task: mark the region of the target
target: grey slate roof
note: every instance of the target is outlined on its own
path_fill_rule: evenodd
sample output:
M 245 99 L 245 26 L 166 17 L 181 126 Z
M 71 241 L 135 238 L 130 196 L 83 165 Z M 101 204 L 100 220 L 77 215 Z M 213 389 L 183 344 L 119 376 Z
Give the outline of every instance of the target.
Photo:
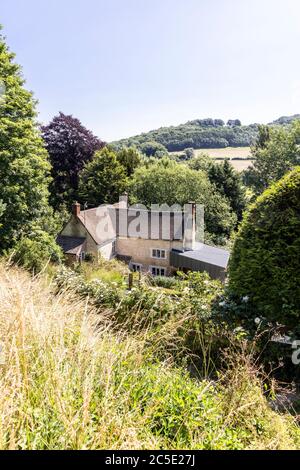
M 64 236 L 59 235 L 57 238 L 57 242 L 58 244 L 62 249 L 65 254 L 70 254 L 79 256 L 82 250 L 84 244 L 86 240 L 85 238 L 76 237 Z
M 195 271 L 206 272 L 214 279 L 220 279 L 221 281 L 225 281 L 226 275 L 226 270 L 229 258 L 229 252 L 225 250 L 197 243 L 195 249 L 196 250 L 189 250 L 185 251 L 173 250 L 170 253 L 170 262 L 173 267 L 181 269 L 185 269 Z
M 222 267 L 226 270 L 229 259 L 230 253 L 226 250 L 214 247 L 201 243 L 196 243 L 195 246 L 196 250 L 186 251 L 183 254 L 183 256 L 207 263 L 212 265 Z

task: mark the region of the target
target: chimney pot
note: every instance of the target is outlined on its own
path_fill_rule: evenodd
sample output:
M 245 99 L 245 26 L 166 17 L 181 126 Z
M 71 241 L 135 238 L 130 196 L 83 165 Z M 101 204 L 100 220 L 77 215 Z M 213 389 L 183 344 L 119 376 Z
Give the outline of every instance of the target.
M 79 203 L 77 202 L 76 201 L 73 205 L 73 214 L 76 218 L 77 217 L 79 216 L 81 211 L 81 207 Z

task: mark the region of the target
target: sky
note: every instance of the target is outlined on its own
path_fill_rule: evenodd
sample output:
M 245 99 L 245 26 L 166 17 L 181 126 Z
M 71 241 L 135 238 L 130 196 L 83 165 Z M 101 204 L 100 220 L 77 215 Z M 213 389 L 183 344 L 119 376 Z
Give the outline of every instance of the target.
M 300 64 L 299 55 L 300 33 L 300 0 L 46 0 L 0 0 L 0 19 L 9 48 L 16 53 L 16 61 L 22 65 L 27 88 L 33 91 L 38 102 L 39 120 L 45 124 L 61 111 L 79 118 L 83 124 L 106 142 L 134 135 L 163 126 L 175 125 L 197 118 L 241 119 L 242 123 L 269 122 L 280 116 L 300 113 Z

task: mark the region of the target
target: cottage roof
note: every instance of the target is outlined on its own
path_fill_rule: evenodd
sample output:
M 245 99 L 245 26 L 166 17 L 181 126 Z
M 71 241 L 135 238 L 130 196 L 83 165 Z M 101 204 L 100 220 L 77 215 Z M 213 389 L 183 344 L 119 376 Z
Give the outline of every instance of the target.
M 85 238 L 77 237 L 65 236 L 59 235 L 57 238 L 57 242 L 58 244 L 62 249 L 64 253 L 79 256 L 83 248 L 83 246 L 86 240 Z
M 133 237 L 131 230 L 135 228 L 135 220 L 139 217 L 141 218 L 140 237 L 148 239 L 181 240 L 182 238 L 185 225 L 184 212 L 174 212 L 152 211 L 136 208 L 122 208 L 117 205 L 110 206 L 108 205 L 81 211 L 77 216 L 86 229 L 99 246 L 108 240 L 120 236 Z M 110 233 L 105 233 L 104 228 L 101 223 L 104 218 L 105 213 L 109 214 L 113 229 Z
M 230 254 L 229 251 L 201 243 L 195 243 L 195 249 L 192 251 L 188 251 L 184 252 L 184 257 L 190 258 L 220 267 L 226 269 L 229 259 Z

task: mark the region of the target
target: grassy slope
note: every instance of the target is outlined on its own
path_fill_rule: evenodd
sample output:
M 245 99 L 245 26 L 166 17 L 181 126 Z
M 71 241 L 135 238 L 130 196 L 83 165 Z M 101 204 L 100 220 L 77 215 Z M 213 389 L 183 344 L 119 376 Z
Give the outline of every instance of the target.
M 54 295 L 45 277 L 31 279 L 27 273 L 0 265 L 0 330 L 4 360 L 1 366 L 0 399 L 0 449 L 91 449 L 110 448 L 114 449 L 161 448 L 284 448 L 293 449 L 299 446 L 299 432 L 290 416 L 277 414 L 270 409 L 261 391 L 261 385 L 246 358 L 236 359 L 226 374 L 213 384 L 191 379 L 187 372 L 174 364 L 170 358 L 164 362 L 158 361 L 151 345 L 151 331 L 127 334 L 110 324 L 109 310 L 102 310 L 95 315 L 86 301 L 77 300 L 74 294 L 65 292 Z

